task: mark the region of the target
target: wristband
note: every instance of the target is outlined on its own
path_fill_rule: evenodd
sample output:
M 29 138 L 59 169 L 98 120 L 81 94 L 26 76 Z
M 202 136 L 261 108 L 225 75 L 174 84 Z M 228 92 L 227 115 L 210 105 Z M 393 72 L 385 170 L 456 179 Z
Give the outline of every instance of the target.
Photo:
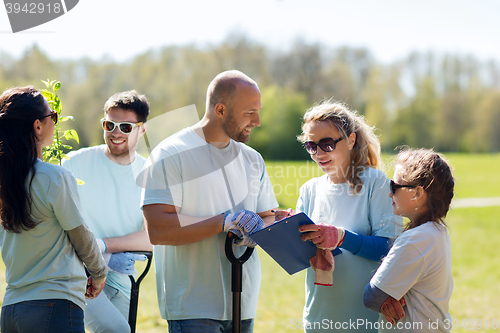
M 96 241 L 98 245 L 99 249 L 102 252 L 100 253 L 105 253 L 107 251 L 107 247 L 106 244 L 103 239 L 97 238 Z
M 222 227 L 222 231 L 225 231 L 225 222 L 227 215 L 230 215 L 227 213 L 223 213 L 220 215 L 224 215 Z

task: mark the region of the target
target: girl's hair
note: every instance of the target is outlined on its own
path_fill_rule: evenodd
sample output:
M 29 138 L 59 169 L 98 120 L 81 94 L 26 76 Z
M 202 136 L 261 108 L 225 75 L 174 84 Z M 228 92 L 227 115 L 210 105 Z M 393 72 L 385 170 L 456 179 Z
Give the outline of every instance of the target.
M 305 127 L 310 123 L 316 121 L 316 122 L 325 121 L 330 123 L 337 128 L 342 138 L 347 140 L 351 133 L 356 133 L 356 139 L 353 147 L 350 153 L 350 170 L 342 170 L 345 174 L 348 183 L 355 193 L 359 193 L 363 185 L 359 175 L 363 171 L 368 167 L 376 168 L 382 165 L 380 154 L 380 143 L 377 137 L 374 133 L 374 128 L 367 125 L 363 117 L 355 111 L 351 110 L 342 103 L 328 100 L 314 106 L 305 113 L 303 120 L 302 133 L 297 139 L 303 143 L 306 141 Z
M 411 229 L 430 221 L 446 226 L 444 219 L 449 209 L 454 193 L 454 179 L 449 165 L 445 158 L 440 154 L 435 152 L 431 149 L 407 149 L 400 152 L 397 157 L 396 164 L 400 167 L 402 179 L 410 185 L 418 186 L 422 186 L 428 197 L 428 210 L 416 219 L 406 226 L 405 230 Z
M 0 218 L 3 228 L 8 231 L 19 233 L 23 230 L 28 230 L 33 228 L 38 224 L 31 215 L 31 188 L 26 182 L 29 174 L 31 173 L 30 186 L 35 173 L 35 165 L 37 158 L 36 144 L 38 140 L 33 125 L 34 121 L 44 116 L 45 111 L 44 98 L 40 92 L 31 86 L 26 87 L 17 87 L 6 90 L 0 96 Z

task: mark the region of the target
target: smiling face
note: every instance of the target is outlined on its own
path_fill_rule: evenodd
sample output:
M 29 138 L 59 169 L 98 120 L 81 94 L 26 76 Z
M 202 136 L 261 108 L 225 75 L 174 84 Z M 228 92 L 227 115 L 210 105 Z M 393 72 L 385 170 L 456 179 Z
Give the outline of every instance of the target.
M 108 158 L 116 163 L 125 165 L 133 162 L 135 151 L 136 151 L 139 137 L 143 135 L 145 130 L 144 125 L 139 126 L 135 126 L 130 134 L 123 134 L 116 125 L 112 132 L 104 131 L 104 139 L 107 146 L 105 153 Z M 132 111 L 119 108 L 113 108 L 108 110 L 105 118 L 114 122 L 123 122 L 138 123 L 137 115 Z
M 221 122 L 222 128 L 228 137 L 239 142 L 247 142 L 250 137 L 250 133 L 253 128 L 260 126 L 259 110 L 261 109 L 261 97 L 259 89 L 256 86 L 244 83 L 239 83 L 237 86 L 237 92 L 232 107 L 227 107 L 227 113 Z
M 351 133 L 348 138 L 337 143 L 335 150 L 328 152 L 323 151 L 319 146 L 316 153 L 310 157 L 316 162 L 323 172 L 327 174 L 330 181 L 334 183 L 341 183 L 345 182 L 347 173 L 349 172 L 350 161 L 350 151 L 355 143 L 356 133 Z M 305 141 L 312 141 L 316 143 L 325 138 L 331 138 L 335 140 L 339 139 L 341 135 L 337 128 L 333 124 L 328 121 L 312 121 L 304 126 L 303 130 L 305 137 Z

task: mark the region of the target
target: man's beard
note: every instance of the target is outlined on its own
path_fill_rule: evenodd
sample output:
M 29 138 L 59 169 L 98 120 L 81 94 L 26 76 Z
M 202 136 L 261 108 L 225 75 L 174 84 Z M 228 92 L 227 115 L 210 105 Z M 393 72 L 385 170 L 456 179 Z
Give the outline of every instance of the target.
M 223 121 L 221 125 L 226 134 L 232 139 L 238 142 L 246 142 L 249 140 L 250 136 L 243 133 L 243 130 L 238 130 L 238 125 L 235 120 L 233 116 L 233 112 L 232 110 L 228 110 L 229 112 L 227 117 L 225 121 Z

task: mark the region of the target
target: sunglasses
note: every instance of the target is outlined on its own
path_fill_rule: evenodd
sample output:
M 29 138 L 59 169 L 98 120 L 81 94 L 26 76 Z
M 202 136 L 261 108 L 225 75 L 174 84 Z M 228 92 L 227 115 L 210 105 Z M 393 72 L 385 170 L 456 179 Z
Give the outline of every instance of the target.
M 133 130 L 135 126 L 139 126 L 143 124 L 143 122 L 134 123 L 126 122 L 114 122 L 110 120 L 105 120 L 107 119 L 103 118 L 100 120 L 102 125 L 103 130 L 107 131 L 108 132 L 113 132 L 116 126 L 117 126 L 121 133 L 126 134 L 130 134 Z
M 418 186 L 410 185 L 404 185 L 395 183 L 393 180 L 390 180 L 390 190 L 392 195 L 394 195 L 397 189 L 402 188 L 415 188 Z
M 322 139 L 317 143 L 316 143 L 312 141 L 307 141 L 303 144 L 306 150 L 309 154 L 313 155 L 317 153 L 317 149 L 318 145 L 324 152 L 330 152 L 336 149 L 336 144 L 342 140 L 344 139 L 342 137 L 336 140 L 335 140 L 331 138 L 326 138 Z
M 53 124 L 57 124 L 58 122 L 58 115 L 57 111 L 53 110 L 51 110 L 49 114 L 44 116 L 38 119 L 40 120 L 50 116 L 52 120 L 55 123 Z

